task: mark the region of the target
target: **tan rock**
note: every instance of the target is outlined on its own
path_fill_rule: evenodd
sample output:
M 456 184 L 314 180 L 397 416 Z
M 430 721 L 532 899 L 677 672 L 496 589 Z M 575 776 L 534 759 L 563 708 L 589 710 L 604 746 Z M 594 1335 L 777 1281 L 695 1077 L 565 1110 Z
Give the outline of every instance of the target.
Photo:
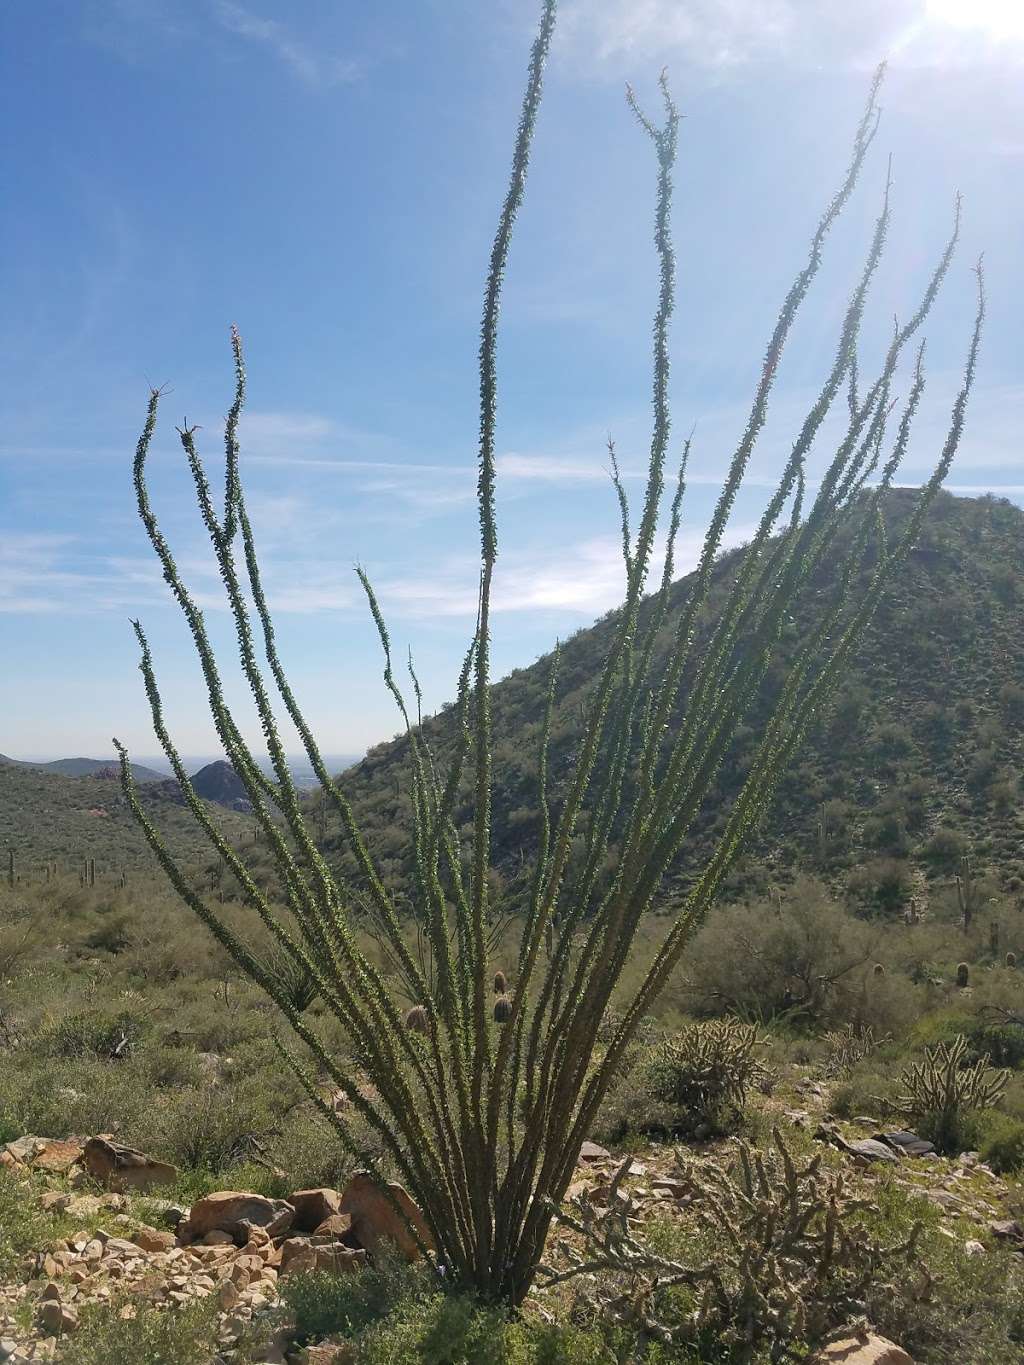
M 225 1311 L 229 1311 L 238 1305 L 240 1296 L 238 1288 L 231 1279 L 224 1279 L 217 1287 L 217 1295 L 220 1308 Z
M 845 1338 L 830 1345 L 813 1357 L 811 1365 L 915 1365 L 912 1359 L 900 1346 L 870 1332 L 853 1337 Z
M 83 1149 L 82 1166 L 89 1176 L 111 1189 L 144 1189 L 173 1182 L 177 1176 L 177 1168 L 156 1160 L 137 1150 L 101 1136 L 90 1138 Z
M 354 1346 L 350 1343 L 337 1343 L 323 1342 L 307 1348 L 303 1357 L 304 1365 L 350 1365 L 357 1360 Z
M 47 1143 L 32 1158 L 30 1163 L 32 1168 L 57 1173 L 65 1173 L 83 1156 L 84 1144 L 78 1139 L 70 1138 L 65 1140 L 54 1140 Z
M 216 1228 L 205 1234 L 202 1240 L 202 1246 L 207 1247 L 234 1246 L 234 1238 L 231 1233 Z
M 312 1235 L 317 1238 L 336 1240 L 342 1240 L 352 1232 L 352 1219 L 349 1213 L 335 1213 L 316 1226 Z
M 155 1229 L 147 1225 L 142 1225 L 133 1235 L 132 1239 L 136 1246 L 146 1252 L 155 1253 L 171 1250 L 175 1245 L 175 1235 L 168 1231 Z
M 317 1188 L 295 1191 L 289 1196 L 288 1201 L 295 1210 L 294 1220 L 292 1226 L 297 1232 L 312 1232 L 327 1219 L 339 1212 L 342 1195 L 336 1190 L 328 1188 Z
M 397 1183 L 387 1184 L 387 1195 L 367 1171 L 358 1171 L 352 1177 L 342 1195 L 339 1212 L 350 1214 L 352 1229 L 361 1246 L 374 1256 L 387 1243 L 392 1243 L 406 1260 L 415 1260 L 421 1253 L 408 1225 L 410 1221 L 428 1250 L 434 1249 L 433 1239 L 420 1210 L 403 1186 Z
M 239 1245 L 247 1241 L 252 1227 L 264 1228 L 271 1237 L 280 1236 L 290 1229 L 294 1213 L 289 1204 L 250 1192 L 220 1191 L 204 1197 L 193 1205 L 187 1217 L 178 1227 L 178 1237 L 182 1244 L 203 1238 L 212 1231 L 229 1232 Z

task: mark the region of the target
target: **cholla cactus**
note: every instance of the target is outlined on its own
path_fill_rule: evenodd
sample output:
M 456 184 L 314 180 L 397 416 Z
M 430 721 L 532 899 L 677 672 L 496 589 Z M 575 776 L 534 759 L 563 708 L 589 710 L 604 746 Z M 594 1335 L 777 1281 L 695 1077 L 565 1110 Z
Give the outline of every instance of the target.
M 493 1017 L 495 1022 L 501 1024 L 505 1024 L 512 1018 L 513 1010 L 513 1003 L 511 997 L 506 994 L 502 994 L 496 997 L 493 1007 Z
M 498 996 L 507 1023 L 495 1030 L 487 996 L 498 906 L 492 867 L 495 747 L 492 708 L 493 585 L 497 571 L 498 324 L 513 232 L 523 198 L 557 0 L 544 0 L 486 278 L 479 343 L 478 500 L 480 567 L 476 626 L 457 682 L 444 761 L 434 754 L 395 677 L 386 623 L 365 573 L 358 571 L 381 642 L 386 686 L 402 716 L 409 802 L 408 883 L 395 889 L 328 766 L 282 663 L 241 477 L 239 433 L 246 383 L 241 339 L 232 332 L 236 393 L 226 421 L 223 503 L 211 487 L 193 426 L 182 425 L 179 436 L 218 569 L 272 772 L 265 772 L 233 708 L 200 602 L 186 583 L 152 506 L 146 470 L 163 394 L 152 390 L 132 469 L 139 516 L 195 644 L 218 740 L 244 787 L 278 880 L 271 895 L 198 796 L 168 728 L 146 632 L 134 622 L 154 728 L 192 815 L 240 887 L 242 902 L 280 948 L 311 974 L 334 1029 L 314 1031 L 252 949 L 252 939 L 203 897 L 154 825 L 139 796 L 126 749 L 118 744 L 126 800 L 173 887 L 235 961 L 274 1000 L 305 1053 L 287 1060 L 341 1140 L 383 1187 L 398 1173 L 422 1208 L 437 1254 L 405 1220 L 436 1273 L 491 1302 L 519 1306 L 530 1289 L 556 1202 L 572 1179 L 578 1153 L 643 1018 L 648 1016 L 770 801 L 811 720 L 831 697 L 882 597 L 906 560 L 957 450 L 975 374 L 984 312 L 983 274 L 964 367 L 937 463 L 893 535 L 885 532 L 886 501 L 907 451 L 925 382 L 921 329 L 946 278 L 959 235 L 959 201 L 948 241 L 867 384 L 858 381 L 858 345 L 866 303 L 885 247 L 892 210 L 888 179 L 815 398 L 785 439 L 788 452 L 743 554 L 725 581 L 714 570 L 768 414 L 786 344 L 823 261 L 830 233 L 853 194 L 877 130 L 879 70 L 844 167 L 772 326 L 738 443 L 722 462 L 723 484 L 684 596 L 672 592 L 689 442 L 682 443 L 674 490 L 670 359 L 676 269 L 671 214 L 680 117 L 663 76 L 661 120 L 653 122 L 629 92 L 630 108 L 652 149 L 658 290 L 653 310 L 652 427 L 640 513 L 631 529 L 627 499 L 621 498 L 625 592 L 607 626 L 607 652 L 590 686 L 580 740 L 554 801 L 549 797 L 547 760 L 557 697 L 557 649 L 552 658 L 532 796 L 538 839 L 530 849 L 512 997 Z M 715 848 L 693 875 L 652 960 L 623 1004 L 623 1020 L 608 1048 L 594 1056 L 602 1019 L 622 980 L 638 931 L 710 796 L 736 733 L 762 699 L 757 744 Z M 317 845 L 315 812 L 296 789 L 282 737 L 283 720 L 299 735 L 355 875 L 343 878 Z M 787 621 L 813 594 L 821 612 L 791 657 L 779 652 Z M 320 1097 L 319 1076 L 328 1076 L 363 1122 L 356 1128 Z M 404 1001 L 430 1005 L 428 1048 L 404 1025 Z M 358 1072 L 327 1043 L 337 1031 L 359 1058 Z M 827 435 L 830 444 L 807 481 L 807 462 Z M 465 805 L 472 829 L 466 850 L 457 821 Z M 896 399 L 898 368 L 909 359 L 905 394 Z M 658 544 L 668 547 L 660 576 L 652 568 Z M 834 591 L 818 594 L 824 573 L 834 573 Z M 777 666 L 782 685 L 764 689 Z
M 410 1008 L 405 1016 L 405 1024 L 407 1029 L 423 1034 L 427 1034 L 429 1030 L 429 1017 L 426 1009 L 421 1003 Z
M 966 1060 L 968 1049 L 967 1039 L 959 1034 L 950 1044 L 941 1043 L 932 1049 L 926 1049 L 923 1060 L 906 1067 L 900 1078 L 901 1091 L 895 1106 L 908 1117 L 927 1118 L 933 1131 L 933 1139 L 941 1150 L 951 1150 L 956 1147 L 962 1119 L 966 1113 L 993 1107 L 1001 1100 L 1010 1076 L 1009 1070 L 989 1068 L 986 1058 L 969 1065 Z
M 883 1284 L 890 1267 L 913 1262 L 920 1225 L 915 1226 L 906 1240 L 886 1247 L 867 1231 L 859 1215 L 878 1212 L 871 1203 L 851 1192 L 845 1173 L 823 1169 L 821 1153 L 798 1167 L 778 1130 L 773 1130 L 774 1151 L 760 1152 L 736 1139 L 737 1158 L 729 1169 L 712 1159 L 696 1160 L 677 1153 L 690 1214 L 699 1220 L 706 1234 L 708 1263 L 691 1267 L 658 1255 L 637 1238 L 634 1229 L 643 1222 L 631 1192 L 622 1188 L 629 1160 L 617 1171 L 604 1209 L 583 1198 L 573 1200 L 557 1217 L 584 1240 L 583 1254 L 563 1244 L 570 1266 L 566 1269 L 541 1268 L 548 1285 L 603 1271 L 587 1290 L 614 1321 L 629 1321 L 662 1342 L 714 1347 L 716 1355 L 724 1349 L 731 1360 L 747 1361 L 766 1349 L 772 1362 L 786 1358 L 792 1345 L 817 1346 L 862 1319 L 864 1293 Z M 680 1323 L 666 1324 L 665 1289 L 684 1284 L 694 1289 L 698 1306 Z
M 964 989 L 968 987 L 969 983 L 969 965 L 965 962 L 961 962 L 957 965 L 956 972 L 956 984 L 959 989 Z
M 1017 964 L 1017 955 L 1012 951 L 1008 951 L 1005 956 L 1005 964 L 1007 968 L 1014 969 Z
M 885 966 L 880 962 L 873 963 L 872 973 L 876 978 L 885 976 Z
M 889 1040 L 889 1034 L 877 1038 L 871 1025 L 861 1027 L 851 1024 L 847 1024 L 837 1030 L 826 1032 L 823 1038 L 826 1049 L 826 1056 L 821 1069 L 824 1076 L 834 1079 L 845 1075 L 859 1063 L 874 1053 L 881 1045 Z
M 768 1072 L 758 1054 L 765 1043 L 756 1026 L 727 1017 L 693 1025 L 658 1047 L 647 1069 L 648 1085 L 655 1098 L 686 1111 L 692 1124 L 706 1123 L 720 1128 L 744 1107 L 749 1089 L 768 1079 Z
M 508 983 L 504 972 L 499 970 L 495 973 L 493 985 L 494 994 L 499 996 L 507 993 L 508 989 Z

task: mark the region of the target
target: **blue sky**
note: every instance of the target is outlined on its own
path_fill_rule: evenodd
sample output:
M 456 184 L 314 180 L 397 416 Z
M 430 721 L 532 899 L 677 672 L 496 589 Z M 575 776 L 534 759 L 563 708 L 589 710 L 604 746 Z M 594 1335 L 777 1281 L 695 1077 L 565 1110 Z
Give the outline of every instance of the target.
M 8 0 L 0 49 L 0 275 L 0 752 L 25 757 L 107 753 L 114 732 L 141 756 L 155 751 L 128 618 L 139 614 L 150 632 L 172 726 L 186 752 L 215 749 L 189 640 L 161 580 L 134 512 L 129 466 L 150 383 L 169 386 L 152 460 L 152 495 L 180 563 L 189 568 L 217 639 L 231 640 L 173 427 L 197 420 L 213 472 L 230 391 L 229 323 L 241 327 L 250 371 L 243 467 L 284 654 L 327 751 L 353 752 L 396 731 L 353 564 L 369 569 L 399 648 L 412 645 L 431 709 L 450 697 L 475 607 L 475 353 L 483 274 L 504 181 L 536 6 L 531 0 L 398 0 L 371 6 L 325 0 Z M 947 232 L 954 190 L 965 193 L 963 248 L 928 328 L 929 391 L 905 477 L 919 478 L 936 456 L 973 312 L 971 263 L 985 249 L 992 302 L 980 381 L 951 486 L 1024 499 L 1018 440 L 1024 411 L 1019 332 L 1024 268 L 1024 8 L 1008 0 L 564 0 L 527 193 L 504 292 L 499 413 L 500 548 L 494 654 L 499 673 L 527 662 L 616 603 L 621 587 L 615 507 L 606 481 L 605 435 L 615 436 L 629 487 L 636 488 L 648 438 L 650 317 L 654 294 L 651 149 L 624 107 L 625 80 L 649 103 L 664 64 L 683 114 L 675 216 L 680 281 L 672 383 L 677 434 L 697 428 L 682 546 L 684 568 L 712 503 L 780 301 L 842 167 L 873 64 L 889 57 L 882 129 L 857 199 L 841 223 L 782 370 L 769 425 L 729 536 L 740 542 L 756 517 L 792 426 L 822 373 L 893 155 L 895 221 L 864 341 L 868 365 L 897 313 L 906 315 Z

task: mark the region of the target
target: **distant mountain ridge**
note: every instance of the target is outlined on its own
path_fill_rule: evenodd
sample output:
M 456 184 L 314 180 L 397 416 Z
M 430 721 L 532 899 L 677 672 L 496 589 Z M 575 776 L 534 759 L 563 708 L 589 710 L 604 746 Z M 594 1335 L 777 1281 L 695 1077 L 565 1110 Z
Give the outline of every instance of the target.
M 60 759 L 46 762 L 34 762 L 16 759 L 0 754 L 0 768 L 5 765 L 36 770 L 71 777 L 94 776 L 119 777 L 119 766 L 116 758 L 98 759 L 80 757 Z M 133 762 L 132 771 L 137 782 L 144 783 L 166 780 L 166 774 Z

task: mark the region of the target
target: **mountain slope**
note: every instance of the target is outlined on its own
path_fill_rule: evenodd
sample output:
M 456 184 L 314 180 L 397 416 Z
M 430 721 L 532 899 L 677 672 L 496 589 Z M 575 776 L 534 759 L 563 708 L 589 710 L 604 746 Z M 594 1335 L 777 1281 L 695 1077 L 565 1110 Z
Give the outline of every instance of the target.
M 916 546 L 863 640 L 833 709 L 817 720 L 781 786 L 775 806 L 732 880 L 731 893 L 760 890 L 811 866 L 870 909 L 894 910 L 952 873 L 965 852 L 1012 892 L 1024 887 L 1024 851 L 1018 797 L 1024 713 L 1024 511 L 1001 499 L 959 499 L 943 493 L 933 507 Z M 495 686 L 495 864 L 511 877 L 537 837 L 534 773 L 549 661 L 543 658 Z M 668 891 L 680 890 L 700 867 L 739 787 L 787 656 L 807 634 L 832 583 L 829 565 L 799 602 L 762 696 L 736 739 L 733 751 L 675 866 Z M 372 750 L 344 779 L 362 825 L 393 881 L 401 880 L 408 851 L 407 743 L 402 738 Z M 575 635 L 563 646 L 551 760 L 553 804 L 573 764 L 580 714 L 607 648 L 612 616 Z M 451 742 L 451 713 L 443 711 L 423 726 L 432 746 L 443 757 Z M 886 517 L 893 535 L 911 506 L 912 492 L 896 490 L 886 502 Z M 669 631 L 688 591 L 687 578 L 673 585 Z M 724 555 L 716 571 L 720 591 L 743 549 Z M 340 861 L 341 835 L 328 835 Z M 470 817 L 468 802 L 458 813 L 461 823 Z
M 87 860 L 94 860 L 97 878 L 117 876 L 123 868 L 146 867 L 163 878 L 137 824 L 125 805 L 117 775 L 73 777 L 41 772 L 26 764 L 0 768 L 0 875 L 6 875 L 8 851 L 14 852 L 17 872 L 37 882 L 48 865 L 56 864 L 58 872 L 78 872 Z M 142 800 L 172 852 L 186 863 L 209 862 L 209 845 L 182 804 L 163 794 L 156 786 L 141 787 Z M 238 841 L 249 833 L 250 822 L 235 812 L 218 809 L 217 821 L 231 839 Z
M 94 776 L 105 776 L 118 771 L 118 763 L 115 757 L 108 759 L 68 758 L 39 763 L 34 763 L 10 758 L 0 753 L 0 767 L 11 766 L 26 768 L 41 772 L 61 775 L 69 777 Z M 132 770 L 137 782 L 145 783 L 165 780 L 166 774 L 139 764 L 132 764 Z

